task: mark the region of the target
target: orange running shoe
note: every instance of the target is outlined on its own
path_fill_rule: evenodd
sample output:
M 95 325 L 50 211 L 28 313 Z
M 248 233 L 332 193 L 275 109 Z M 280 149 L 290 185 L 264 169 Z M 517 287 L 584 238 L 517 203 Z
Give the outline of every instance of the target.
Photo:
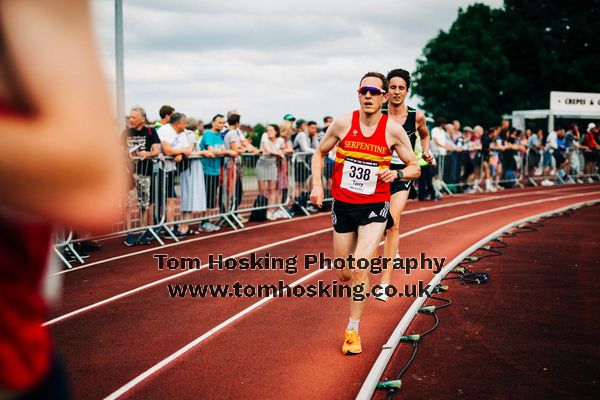
M 342 354 L 358 354 L 362 352 L 361 340 L 357 332 L 353 330 L 346 330 L 345 337 L 342 349 Z

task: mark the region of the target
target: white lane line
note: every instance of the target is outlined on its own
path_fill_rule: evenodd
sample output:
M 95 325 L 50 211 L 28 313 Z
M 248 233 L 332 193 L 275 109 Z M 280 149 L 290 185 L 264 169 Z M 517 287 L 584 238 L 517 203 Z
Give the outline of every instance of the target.
M 427 297 L 420 297 L 415 299 L 394 330 L 387 341 L 383 346 L 379 355 L 362 385 L 360 390 L 356 397 L 356 400 L 367 400 L 371 398 L 381 377 L 385 370 L 398 344 L 401 337 L 417 314 L 418 311 L 427 299 Z M 465 258 L 490 241 L 510 229 L 525 223 L 547 216 L 571 209 L 595 204 L 600 200 L 594 200 L 574 204 L 524 218 L 506 225 L 487 236 L 468 248 L 447 264 L 428 284 L 431 288 L 439 284 L 444 277 L 458 264 Z
M 301 221 L 312 218 L 329 216 L 329 213 L 319 213 L 319 214 L 273 222 L 266 223 L 242 229 L 214 234 L 187 240 L 149 248 L 116 256 L 64 270 L 53 273 L 51 276 L 65 274 L 113 261 L 151 252 L 162 249 L 196 242 L 249 231 L 257 229 L 264 228 L 284 223 Z M 507 198 L 517 197 L 536 194 L 551 193 L 555 193 L 577 189 L 576 187 L 566 187 L 568 188 L 540 190 L 494 196 L 490 196 L 461 201 L 435 205 L 427 207 L 422 207 L 412 210 L 407 210 L 402 213 L 403 215 L 449 207 Z
M 174 279 L 208 268 L 209 264 L 205 263 L 199 268 L 186 270 L 169 276 L 149 283 L 111 297 L 65 314 L 44 323 L 42 326 L 48 326 L 82 313 L 123 298 L 152 287 L 156 286 Z M 248 250 L 226 257 L 225 259 L 241 257 L 241 256 L 265 249 L 303 239 L 312 236 L 331 231 L 333 228 L 328 228 L 268 244 Z
M 123 298 L 183 276 L 202 270 L 207 268 L 209 264 L 207 263 L 196 269 L 186 270 L 140 286 L 86 306 L 67 313 L 45 322 L 42 326 L 47 326 L 55 324 L 64 320 Z M 313 236 L 332 231 L 334 228 L 327 228 L 313 232 L 276 242 L 268 244 L 241 252 L 225 258 L 235 258 L 261 250 Z M 480 213 L 486 213 L 495 211 L 497 209 L 490 209 L 465 216 L 452 218 L 451 222 L 472 216 L 480 215 Z M 415 230 L 400 235 L 401 238 L 420 231 L 426 227 L 422 227 Z M 510 208 L 522 203 L 518 203 L 500 207 L 500 209 Z M 549 201 L 556 198 L 546 198 L 534 201 L 539 202 Z M 575 195 L 579 196 L 597 192 L 587 192 Z M 436 226 L 443 225 L 444 221 L 433 224 Z
M 216 238 L 237 233 L 249 231 L 262 228 L 267 228 L 276 225 L 293 221 L 303 221 L 303 220 L 322 216 L 328 214 L 315 214 L 313 215 L 300 217 L 293 219 L 287 219 L 280 221 L 270 222 L 245 228 L 203 236 L 198 238 L 182 241 L 144 249 L 139 251 L 127 253 L 119 256 L 116 256 L 90 263 L 57 272 L 51 276 L 64 274 L 83 269 L 93 266 L 106 263 L 113 261 L 138 255 L 162 249 L 195 242 L 210 239 Z
M 464 200 L 462 201 L 444 204 L 440 204 L 428 207 L 421 207 L 416 209 L 404 211 L 403 210 L 402 215 L 431 210 L 450 207 L 457 205 L 471 204 L 499 199 L 519 197 L 536 194 L 554 193 L 558 193 L 562 192 L 569 191 L 577 188 L 561 188 L 559 189 L 554 189 L 533 191 L 523 192 L 512 194 L 508 194 L 496 196 L 491 196 L 479 198 L 475 198 L 471 200 Z
M 534 200 L 527 202 L 516 203 L 487 210 L 477 212 L 456 217 L 421 227 L 405 233 L 399 235 L 399 239 L 434 227 L 439 226 L 458 221 L 464 219 L 484 214 L 491 212 L 501 211 L 507 209 L 520 206 L 540 203 L 542 202 L 573 197 L 579 197 L 583 195 L 600 193 L 599 191 L 593 191 L 591 192 L 581 193 L 563 196 L 558 196 L 551 198 L 544 199 Z M 383 245 L 385 242 L 381 240 L 379 246 Z
M 211 329 L 196 339 L 161 361 L 132 380 L 122 387 L 104 399 L 109 400 L 116 399 L 127 392 L 135 386 L 149 377 L 199 344 L 232 323 L 274 298 L 271 294 L 270 296 L 262 299 Z M 291 284 L 288 286 L 294 287 L 315 276 L 324 270 L 316 270 Z
M 170 355 L 130 381 L 105 398 L 107 400 L 113 400 L 118 398 L 130 390 L 137 385 L 153 375 L 166 366 L 193 348 L 221 330 L 239 319 L 253 310 L 263 305 L 275 297 L 272 295 L 255 303 L 226 320 Z M 559 196 L 551 198 L 519 203 L 513 205 L 500 207 L 493 209 L 478 212 L 436 223 L 405 233 L 404 237 L 408 236 L 421 231 L 463 219 L 503 210 L 509 207 L 513 208 L 523 206 L 556 200 L 584 196 L 592 194 L 600 194 L 600 191 L 590 192 L 590 193 Z M 327 270 L 328 269 L 319 269 L 295 281 L 288 286 L 292 287 L 296 286 Z

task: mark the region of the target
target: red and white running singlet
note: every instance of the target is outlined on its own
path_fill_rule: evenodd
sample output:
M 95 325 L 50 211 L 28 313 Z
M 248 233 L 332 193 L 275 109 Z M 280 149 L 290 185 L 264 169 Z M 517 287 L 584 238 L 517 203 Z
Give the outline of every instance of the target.
M 365 137 L 360 129 L 359 110 L 353 112 L 351 128 L 338 145 L 332 178 L 332 194 L 335 200 L 353 204 L 363 204 L 384 202 L 390 200 L 390 185 L 378 178 L 377 171 L 384 168 L 389 168 L 392 156 L 392 152 L 387 144 L 386 137 L 387 115 L 382 115 L 375 131 L 370 137 Z

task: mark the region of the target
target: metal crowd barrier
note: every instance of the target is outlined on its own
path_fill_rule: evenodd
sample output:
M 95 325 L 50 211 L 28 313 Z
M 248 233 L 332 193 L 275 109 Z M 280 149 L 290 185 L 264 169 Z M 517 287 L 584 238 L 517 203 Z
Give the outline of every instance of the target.
M 72 267 L 71 262 L 62 254 L 67 247 L 79 264 L 85 264 L 72 244 L 91 239 L 100 239 L 143 232 L 147 241 L 155 240 L 161 245 L 165 245 L 165 239 L 179 241 L 178 233 L 181 227 L 196 222 L 216 221 L 220 225 L 226 223 L 234 228 L 239 229 L 231 217 L 232 210 L 228 202 L 228 188 L 232 187 L 231 180 L 236 178 L 230 173 L 236 169 L 226 165 L 219 159 L 220 166 L 218 175 L 205 177 L 200 159 L 196 157 L 187 158 L 176 164 L 171 156 L 144 160 L 136 158 L 132 160 L 130 173 L 131 179 L 130 187 L 121 203 L 122 217 L 110 233 L 100 236 L 91 236 L 80 232 L 76 235 L 72 232 L 64 232 L 56 236 L 55 250 L 58 256 L 68 268 Z
M 305 152 L 298 152 L 293 155 L 291 164 L 293 169 L 294 189 L 294 207 L 300 212 L 306 215 L 319 210 L 314 205 L 310 204 L 310 194 L 312 187 L 312 180 L 316 178 L 312 174 L 311 168 L 312 162 L 312 157 L 313 153 Z M 322 173 L 320 178 L 323 184 L 324 192 L 323 206 L 322 210 L 327 211 L 330 207 L 333 200 L 331 192 L 331 186 L 332 182 L 331 178 L 333 171 L 334 160 L 327 157 L 325 157 Z
M 252 220 L 258 217 L 261 211 L 272 219 L 281 218 L 291 218 L 286 208 L 290 200 L 289 184 L 290 180 L 290 158 L 278 159 L 267 163 L 274 173 L 266 179 L 259 180 L 257 174 L 257 166 L 261 156 L 257 154 L 243 154 L 235 160 L 237 178 L 232 194 L 235 193 L 232 209 L 232 214 L 241 227 L 248 219 Z
M 436 155 L 438 183 L 437 191 L 443 190 L 450 194 L 463 191 L 474 191 L 478 192 L 528 186 L 537 186 L 541 184 L 562 184 L 592 182 L 600 179 L 599 172 L 583 174 L 584 158 L 584 149 L 572 149 L 564 152 L 562 158 L 567 161 L 556 166 L 557 154 L 541 151 L 538 157 L 530 155 L 530 150 L 524 150 L 499 151 L 492 150 L 487 154 L 483 154 L 481 150 L 450 152 L 444 156 Z M 514 157 L 514 169 L 506 170 L 504 157 Z M 530 165 L 530 162 L 537 160 L 536 165 Z
M 537 186 L 541 180 L 550 179 L 555 179 L 559 184 L 593 182 L 600 177 L 600 167 L 597 160 L 594 164 L 595 172 L 585 173 L 585 155 L 592 152 L 577 147 L 576 149 L 568 150 L 563 154 L 564 159 L 569 161 L 565 165 L 564 169 L 559 168 L 556 164 L 556 158 L 554 153 L 542 152 L 538 163 L 532 166 L 528 164 L 530 159 L 529 154 L 526 161 L 526 172 L 531 166 L 537 173 L 527 175 L 527 179 L 530 184 Z M 551 169 L 554 169 L 555 173 L 550 175 L 543 174 L 544 167 L 547 163 L 544 162 L 544 157 L 549 157 L 551 162 Z
M 160 167 L 163 161 L 157 158 L 142 160 L 138 158 L 132 158 L 131 163 L 127 166 L 130 179 L 130 186 L 120 204 L 122 212 L 122 218 L 107 235 L 94 236 L 79 232 L 75 232 L 63 227 L 55 231 L 55 251 L 60 260 L 69 268 L 73 267 L 70 263 L 75 262 L 82 264 L 86 263 L 75 248 L 75 244 L 84 240 L 108 238 L 115 236 L 130 234 L 144 230 L 148 231 L 150 235 L 162 245 L 164 244 L 163 239 L 156 233 L 163 224 L 165 216 L 161 214 L 164 208 L 155 206 L 164 200 L 164 195 L 160 193 L 162 173 Z M 74 260 L 67 258 L 70 254 Z
M 54 236 L 55 243 L 54 250 L 57 256 L 65 265 L 70 266 L 70 262 L 67 258 L 70 252 L 75 260 L 82 264 L 85 262 L 74 248 L 73 244 L 71 241 L 73 237 L 73 232 L 65 228 L 55 229 Z
M 306 215 L 310 215 L 308 208 L 312 176 L 311 166 L 312 158 L 312 153 L 302 152 L 293 153 L 291 165 L 293 171 L 292 176 L 293 193 L 294 209 Z
M 180 241 L 178 232 L 191 230 L 191 224 L 197 223 L 207 231 L 219 230 L 222 225 L 228 225 L 235 229 L 240 229 L 248 219 L 242 214 L 251 217 L 253 212 L 265 210 L 271 214 L 271 219 L 280 218 L 292 218 L 287 208 L 294 190 L 294 170 L 291 156 L 278 161 L 276 165 L 276 179 L 270 186 L 258 181 L 256 174 L 256 165 L 260 155 L 244 154 L 239 157 L 215 157 L 219 164 L 217 175 L 209 175 L 202 164 L 201 157 L 188 157 L 177 164 L 172 157 L 165 157 L 142 160 L 136 158 L 132 159 L 131 182 L 130 188 L 121 204 L 123 216 L 110 233 L 100 236 L 92 236 L 81 233 L 75 234 L 67 230 L 56 235 L 55 248 L 58 257 L 68 268 L 72 267 L 71 262 L 85 263 L 73 245 L 78 242 L 91 239 L 100 239 L 137 233 L 145 233 L 145 240 L 156 240 L 160 245 L 164 245 L 166 240 Z M 70 260 L 63 254 L 66 249 L 73 254 L 76 260 Z M 261 202 L 270 191 L 272 202 Z M 278 211 L 275 218 L 273 211 Z
M 203 230 L 208 231 L 216 230 L 225 224 L 238 230 L 249 220 L 288 218 L 300 214 L 308 215 L 317 210 L 310 202 L 309 197 L 313 177 L 311 170 L 312 154 L 299 152 L 276 161 L 275 168 L 266 180 L 258 180 L 257 171 L 260 155 L 243 154 L 235 158 L 215 158 L 213 162 L 218 162 L 218 174 L 208 175 L 200 158 L 191 156 L 176 164 L 171 156 L 145 160 L 133 159 L 131 170 L 131 188 L 122 202 L 123 218 L 108 235 L 93 237 L 82 232 L 60 231 L 56 234 L 55 252 L 61 261 L 70 269 L 72 262 L 85 263 L 73 244 L 89 239 L 100 239 L 143 232 L 147 241 L 154 240 L 162 246 L 166 240 L 179 241 L 181 231 L 192 229 L 191 224 L 199 223 L 193 231 Z M 486 191 L 486 180 L 490 181 L 495 189 L 501 184 L 506 187 L 542 184 L 545 179 L 552 179 L 553 183 L 572 183 L 599 179 L 598 172 L 583 175 L 584 153 L 580 148 L 564 154 L 571 168 L 563 174 L 542 175 L 544 162 L 542 156 L 534 167 L 529 168 L 530 157 L 527 152 L 515 151 L 516 170 L 509 173 L 499 170 L 490 156 L 477 151 L 458 152 L 436 157 L 437 166 L 432 168 L 432 175 L 437 176 L 434 188 L 451 194 L 459 190 Z M 333 171 L 333 160 L 326 158 L 321 177 L 325 191 L 324 210 L 328 210 L 332 200 L 331 191 L 331 175 Z

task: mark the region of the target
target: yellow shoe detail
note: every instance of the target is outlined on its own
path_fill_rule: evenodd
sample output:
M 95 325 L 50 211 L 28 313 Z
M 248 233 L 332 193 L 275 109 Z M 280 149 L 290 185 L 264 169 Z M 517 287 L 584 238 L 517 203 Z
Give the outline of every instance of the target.
M 342 349 L 342 354 L 358 354 L 362 352 L 361 340 L 359 334 L 354 330 L 346 330 L 345 337 Z

